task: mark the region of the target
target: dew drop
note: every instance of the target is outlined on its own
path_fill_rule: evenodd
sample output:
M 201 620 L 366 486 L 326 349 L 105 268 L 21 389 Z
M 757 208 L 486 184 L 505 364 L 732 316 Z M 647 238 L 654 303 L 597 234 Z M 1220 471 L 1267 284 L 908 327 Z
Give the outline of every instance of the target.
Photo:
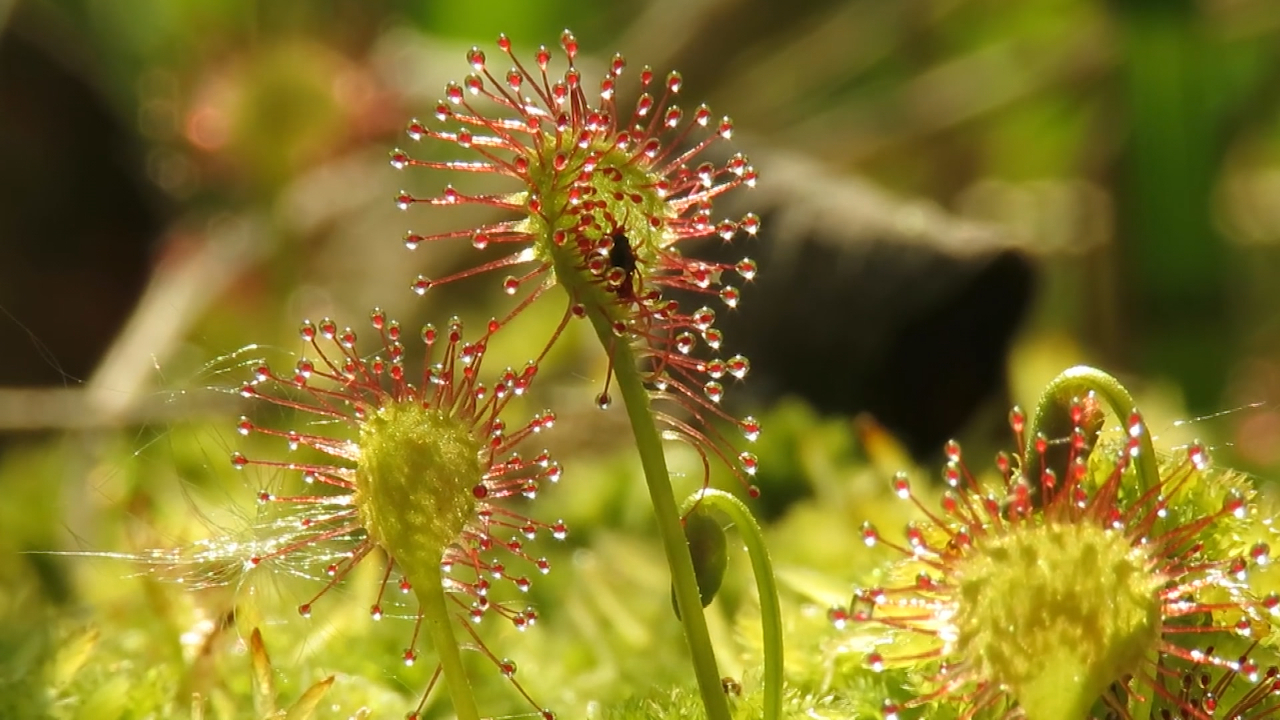
M 514 661 L 503 658 L 499 664 L 499 668 L 504 677 L 511 678 L 516 674 L 517 667 Z
M 401 191 L 396 197 L 395 201 L 398 208 L 402 210 L 408 210 L 414 201 L 413 197 L 405 191 Z
M 578 43 L 573 33 L 566 29 L 562 32 L 560 42 L 570 62 L 576 57 L 578 50 Z
M 911 496 L 910 482 L 906 472 L 899 471 L 894 476 L 892 480 L 892 487 L 895 494 L 902 499 L 909 499 Z
M 1021 435 L 1025 427 L 1025 415 L 1020 407 L 1016 406 L 1010 410 L 1009 417 L 1010 426 L 1014 433 Z
M 878 673 L 883 671 L 885 666 L 883 656 L 878 653 L 869 653 L 866 657 L 866 666 L 871 670 Z
M 761 430 L 760 423 L 752 416 L 747 416 L 741 420 L 739 424 L 745 439 L 749 442 L 755 442 L 759 437 Z
M 681 332 L 674 338 L 675 346 L 678 352 L 687 355 L 692 351 L 696 343 L 696 339 L 694 335 L 688 332 Z
M 961 475 L 958 465 L 953 461 L 948 461 L 943 473 L 943 481 L 950 487 L 954 488 L 959 487 Z
M 727 371 L 727 366 L 723 360 L 715 358 L 702 365 L 700 369 L 712 378 L 717 379 L 722 378 Z
M 1188 448 L 1188 456 L 1193 465 L 1197 470 L 1204 471 L 1209 467 L 1210 462 L 1205 447 L 1199 440 L 1195 440 Z
M 1129 415 L 1127 426 L 1127 431 L 1131 438 L 1139 438 L 1143 431 L 1143 420 L 1141 414 L 1135 411 Z
M 410 250 L 415 250 L 425 238 L 411 232 L 404 236 L 403 241 L 406 248 Z
M 610 394 L 603 392 L 596 396 L 595 402 L 597 407 L 602 410 L 606 410 L 610 407 L 612 400 Z
M 961 458 L 961 447 L 958 441 L 953 439 L 947 441 L 944 447 L 944 454 L 949 462 L 959 462 Z
M 729 308 L 736 308 L 740 300 L 740 291 L 735 287 L 726 285 L 721 288 L 719 295 L 722 302 Z
M 1252 547 L 1250 551 L 1250 558 L 1258 565 L 1265 565 L 1269 564 L 1270 558 L 1270 549 L 1268 543 L 1259 542 Z
M 849 613 L 845 608 L 837 607 L 833 607 L 828 610 L 827 616 L 832 625 L 837 629 L 844 629 L 851 618 Z
M 237 425 L 237 432 L 243 436 L 247 436 L 253 431 L 254 427 L 251 421 L 246 416 L 241 416 Z
M 737 456 L 741 467 L 746 474 L 752 476 L 756 474 L 758 467 L 758 460 L 756 455 L 752 453 L 743 451 Z
M 519 290 L 519 280 L 513 276 L 507 276 L 502 283 L 503 291 L 508 295 L 513 295 Z
M 306 618 L 311 617 L 311 606 L 309 603 L 305 603 L 298 606 L 298 612 L 301 617 Z
M 562 540 L 567 537 L 568 529 L 563 520 L 559 520 L 551 528 L 553 537 L 557 540 Z
M 1243 519 L 1246 514 L 1246 503 L 1242 494 L 1236 490 L 1231 490 L 1224 499 L 1223 504 L 1223 511 L 1234 516 L 1238 519 Z
M 548 574 L 550 570 L 550 565 L 549 561 L 545 558 L 540 558 L 534 563 L 540 573 L 544 574 Z
M 420 296 L 424 295 L 434 284 L 431 280 L 420 274 L 411 287 L 412 291 Z
M 398 170 L 404 169 L 410 162 L 410 158 L 402 150 L 398 149 L 391 151 L 389 161 L 391 166 Z
M 406 666 L 412 666 L 415 664 L 417 657 L 417 653 L 411 648 L 404 650 L 403 657 L 403 661 Z
M 874 547 L 878 542 L 879 538 L 879 534 L 875 527 L 868 521 L 862 524 L 861 533 L 864 544 L 868 547 Z
M 378 605 L 374 605 L 371 607 L 370 614 L 372 621 L 380 621 L 383 617 L 383 613 L 381 607 Z
M 713 380 L 704 384 L 703 388 L 704 392 L 708 399 L 715 403 L 719 403 L 723 397 L 724 393 L 724 389 L 721 383 Z
M 727 361 L 728 370 L 730 374 L 736 378 L 741 379 L 747 375 L 750 369 L 750 361 L 744 356 L 739 354 L 732 357 Z
M 231 456 L 231 461 L 234 467 L 239 470 L 242 469 L 249 464 L 249 460 L 244 455 L 239 452 L 234 452 Z

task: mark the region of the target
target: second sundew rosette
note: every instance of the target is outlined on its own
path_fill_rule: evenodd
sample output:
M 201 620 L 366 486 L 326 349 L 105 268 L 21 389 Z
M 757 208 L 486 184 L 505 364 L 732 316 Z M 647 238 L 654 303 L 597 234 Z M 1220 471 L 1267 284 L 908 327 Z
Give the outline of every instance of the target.
M 556 713 L 541 706 L 518 680 L 515 662 L 495 654 L 476 627 L 489 617 L 523 630 L 537 622 L 539 609 L 517 599 L 529 590 L 533 577 L 551 570 L 547 559 L 533 554 L 533 540 L 544 535 L 563 540 L 568 531 L 563 521 L 546 522 L 529 517 L 513 500 L 532 501 L 544 487 L 561 480 L 561 467 L 546 450 L 528 449 L 532 437 L 552 427 L 556 417 L 549 409 L 517 424 L 508 406 L 532 384 L 533 365 L 490 372 L 483 362 L 498 325 L 494 321 L 475 340 L 464 339 L 462 322 L 455 317 L 442 328 L 427 324 L 413 337 L 377 308 L 368 315 L 373 341 L 328 319 L 300 326 L 303 349 L 292 368 L 276 368 L 264 361 L 251 362 L 252 377 L 237 390 L 244 397 L 296 412 L 301 427 L 284 429 L 243 416 L 236 427 L 242 435 L 263 435 L 284 441 L 290 452 L 282 456 L 232 453 L 233 466 L 281 476 L 291 485 L 281 491 L 262 489 L 257 499 L 270 516 L 254 528 L 254 537 L 215 538 L 146 558 L 156 565 L 198 566 L 239 559 L 243 571 L 273 571 L 308 576 L 322 573 L 327 582 L 296 609 L 304 618 L 323 611 L 329 593 L 365 561 L 386 562 L 381 585 L 371 597 L 370 619 L 382 620 L 388 590 L 418 600 L 411 635 L 401 660 L 411 666 L 425 648 L 437 668 L 410 719 L 417 719 L 432 689 L 442 679 L 459 720 L 478 720 L 480 715 L 460 650 L 474 649 L 492 663 L 532 708 L 531 718 L 554 720 Z
M 874 586 L 858 589 L 850 607 L 832 610 L 831 618 L 865 654 L 868 667 L 904 678 L 914 698 L 883 699 L 884 718 L 1025 718 L 1029 720 L 1142 720 L 1230 718 L 1252 720 L 1280 715 L 1279 662 L 1272 630 L 1280 597 L 1250 583 L 1270 558 L 1270 547 L 1259 538 L 1258 492 L 1246 476 L 1214 467 L 1199 443 L 1158 455 L 1142 418 L 1117 382 L 1094 369 L 1077 367 L 1054 381 L 1032 425 L 1018 409 L 1010 417 L 1022 451 L 998 456 L 996 482 L 980 482 L 963 459 L 958 443 L 948 444 L 941 508 L 928 507 L 903 474 L 893 479 L 893 491 L 922 514 L 898 540 L 867 523 L 862 534 L 866 544 L 893 547 L 903 558 L 877 575 Z M 1099 431 L 1103 401 L 1124 419 L 1119 439 Z M 1067 437 L 1048 437 L 1040 431 L 1053 412 L 1070 419 Z
M 687 258 L 682 251 L 689 241 L 717 237 L 721 243 L 756 234 L 761 222 L 753 213 L 736 220 L 713 216 L 713 200 L 738 186 L 754 187 L 757 171 L 738 153 L 719 164 L 701 159 L 712 145 L 731 139 L 734 125 L 728 117 L 716 118 L 704 104 L 687 112 L 675 103 L 683 82 L 678 71 L 659 79 L 648 66 L 636 72 L 639 92 L 634 106 L 622 107 L 615 101 L 628 63 L 616 54 L 599 81 L 589 81 L 577 67 L 578 41 L 566 30 L 557 55 L 543 45 L 522 62 L 505 35 L 496 43 L 510 69 L 498 72 L 478 46 L 466 54 L 473 71 L 460 83 L 447 84 L 432 123 L 413 120 L 406 131 L 412 140 L 445 143 L 459 151 L 460 159 L 444 161 L 418 159 L 399 149 L 392 152 L 392 166 L 500 176 L 514 186 L 509 193 L 467 195 L 449 185 L 436 197 L 419 197 L 404 191 L 396 200 L 403 210 L 415 205 L 484 205 L 511 212 L 514 217 L 482 226 L 432 235 L 407 234 L 404 242 L 411 248 L 466 238 L 479 250 L 506 245 L 512 252 L 445 278 L 418 277 L 411 285 L 416 293 L 478 273 L 501 272 L 503 292 L 521 296 L 508 319 L 557 284 L 567 292 L 569 302 L 561 325 L 547 344 L 553 343 L 571 317 L 588 318 L 605 344 L 628 343 L 645 369 L 652 399 L 679 405 L 677 413 L 659 413 L 669 439 L 687 441 L 706 459 L 718 455 L 746 486 L 757 465 L 753 454 L 736 452 L 716 428 L 716 419 L 737 426 L 748 442 L 760 432 L 754 418 L 731 418 L 719 407 L 728 383 L 746 377 L 750 363 L 744 356 L 718 357 L 724 337 L 716 327 L 716 305 L 735 309 L 742 294 L 734 280 L 749 281 L 756 275 L 756 262 L 746 257 L 733 264 Z M 684 307 L 665 293 L 670 290 L 707 298 L 701 306 Z M 609 376 L 596 400 L 604 408 L 612 401 Z

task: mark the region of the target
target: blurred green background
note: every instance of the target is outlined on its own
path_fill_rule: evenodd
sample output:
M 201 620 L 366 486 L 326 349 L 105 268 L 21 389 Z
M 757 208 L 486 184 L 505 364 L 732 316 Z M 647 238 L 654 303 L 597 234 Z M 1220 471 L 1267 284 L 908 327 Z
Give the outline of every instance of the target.
M 424 668 L 391 670 L 405 625 L 368 632 L 366 584 L 353 584 L 313 626 L 289 618 L 289 586 L 192 593 L 134 578 L 127 562 L 30 554 L 47 550 L 132 552 L 184 543 L 242 525 L 258 483 L 229 471 L 239 399 L 219 391 L 242 380 L 238 350 L 253 343 L 285 355 L 298 351 L 297 322 L 327 316 L 358 327 L 376 304 L 411 326 L 457 314 L 479 322 L 508 306 L 493 276 L 418 298 L 407 287 L 416 274 L 441 275 L 474 259 L 467 242 L 406 251 L 399 238 L 482 222 L 483 212 L 394 208 L 399 188 L 434 193 L 446 179 L 394 172 L 385 161 L 411 116 L 429 115 L 445 81 L 466 75 L 465 50 L 505 32 L 524 53 L 573 28 L 592 72 L 617 50 L 631 63 L 684 72 L 686 100 L 735 117 L 735 148 L 749 154 L 762 174 L 760 189 L 728 199 L 722 214 L 762 213 L 766 230 L 743 250 L 769 263 L 728 322 L 756 363 L 737 407 L 766 417 L 760 514 L 772 519 L 783 565 L 819 569 L 839 595 L 867 560 L 848 560 L 867 501 L 898 463 L 932 467 L 940 441 L 956 434 L 983 456 L 1009 442 L 1003 419 L 1011 402 L 1033 403 L 1038 387 L 1069 364 L 1094 362 L 1128 381 L 1170 447 L 1195 434 L 1211 442 L 1218 460 L 1270 478 L 1280 469 L 1280 10 L 1275 0 L 859 0 L 776 3 L 760 0 L 413 2 L 382 0 L 0 0 L 0 578 L 0 703 L 0 716 L 188 717 L 191 691 L 212 699 L 208 712 L 231 718 L 249 691 L 245 628 L 279 624 L 274 655 L 284 703 L 330 672 L 349 679 L 329 715 L 401 716 L 425 684 Z M 530 411 L 546 403 L 562 417 L 551 441 L 569 472 L 543 512 L 572 519 L 576 530 L 539 599 L 552 607 L 546 628 L 518 639 L 543 693 L 567 707 L 618 700 L 682 678 L 681 656 L 661 671 L 637 654 L 680 645 L 662 587 L 665 580 L 629 449 L 615 441 L 624 418 L 591 407 L 604 369 L 590 338 L 571 336 L 553 357 Z M 500 351 L 516 363 L 536 353 L 561 307 L 541 305 Z M 733 645 L 733 594 L 716 633 Z M 368 653 L 345 650 L 352 636 L 368 642 Z

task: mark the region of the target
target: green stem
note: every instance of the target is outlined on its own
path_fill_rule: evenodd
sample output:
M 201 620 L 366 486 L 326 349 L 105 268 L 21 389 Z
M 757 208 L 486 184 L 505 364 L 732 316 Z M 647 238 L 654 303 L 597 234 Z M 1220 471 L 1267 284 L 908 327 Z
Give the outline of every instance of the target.
M 601 297 L 587 303 L 588 315 L 601 342 L 611 354 L 614 376 L 631 424 L 661 538 L 672 577 L 672 582 L 698 685 L 709 720 L 731 720 L 704 614 L 692 560 L 674 497 L 661 439 L 653 419 L 648 391 L 644 387 L 636 357 L 628 338 L 614 336 L 610 319 L 599 309 L 616 300 L 600 292 Z
M 764 720 L 777 720 L 781 717 L 784 655 L 780 606 L 775 578 L 762 530 L 752 514 L 742 501 L 730 493 L 708 488 L 692 494 L 683 504 L 680 510 L 682 516 L 699 503 L 704 503 L 721 511 L 730 517 L 738 529 L 751 561 L 759 596 L 764 648 Z
M 457 720 L 480 720 L 480 716 L 452 627 L 453 619 L 443 587 L 443 578 L 437 565 L 431 577 L 424 578 L 423 584 L 414 583 L 424 617 L 424 621 L 441 666 Z
M 1062 409 L 1065 400 L 1068 404 L 1071 398 L 1092 391 L 1104 400 L 1128 430 L 1129 417 L 1137 410 L 1131 394 L 1112 376 L 1098 369 L 1086 366 L 1077 366 L 1064 371 L 1048 384 L 1040 397 L 1026 440 L 1025 454 L 1028 469 L 1041 459 L 1035 448 L 1036 437 L 1047 423 L 1049 414 Z M 1159 486 L 1160 480 L 1153 442 L 1145 421 L 1140 426 L 1138 456 L 1133 460 L 1144 492 Z

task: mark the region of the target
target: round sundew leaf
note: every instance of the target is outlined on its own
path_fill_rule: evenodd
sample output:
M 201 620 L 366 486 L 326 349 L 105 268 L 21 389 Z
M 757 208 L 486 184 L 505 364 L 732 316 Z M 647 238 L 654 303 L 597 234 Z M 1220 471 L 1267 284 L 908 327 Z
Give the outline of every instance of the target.
M 684 529 L 692 558 L 702 606 L 707 607 L 714 599 L 722 584 L 727 566 L 727 540 L 725 531 L 718 521 L 713 518 L 711 513 L 701 508 L 696 508 L 684 519 Z M 672 606 L 678 619 L 680 614 L 674 588 L 672 588 Z

